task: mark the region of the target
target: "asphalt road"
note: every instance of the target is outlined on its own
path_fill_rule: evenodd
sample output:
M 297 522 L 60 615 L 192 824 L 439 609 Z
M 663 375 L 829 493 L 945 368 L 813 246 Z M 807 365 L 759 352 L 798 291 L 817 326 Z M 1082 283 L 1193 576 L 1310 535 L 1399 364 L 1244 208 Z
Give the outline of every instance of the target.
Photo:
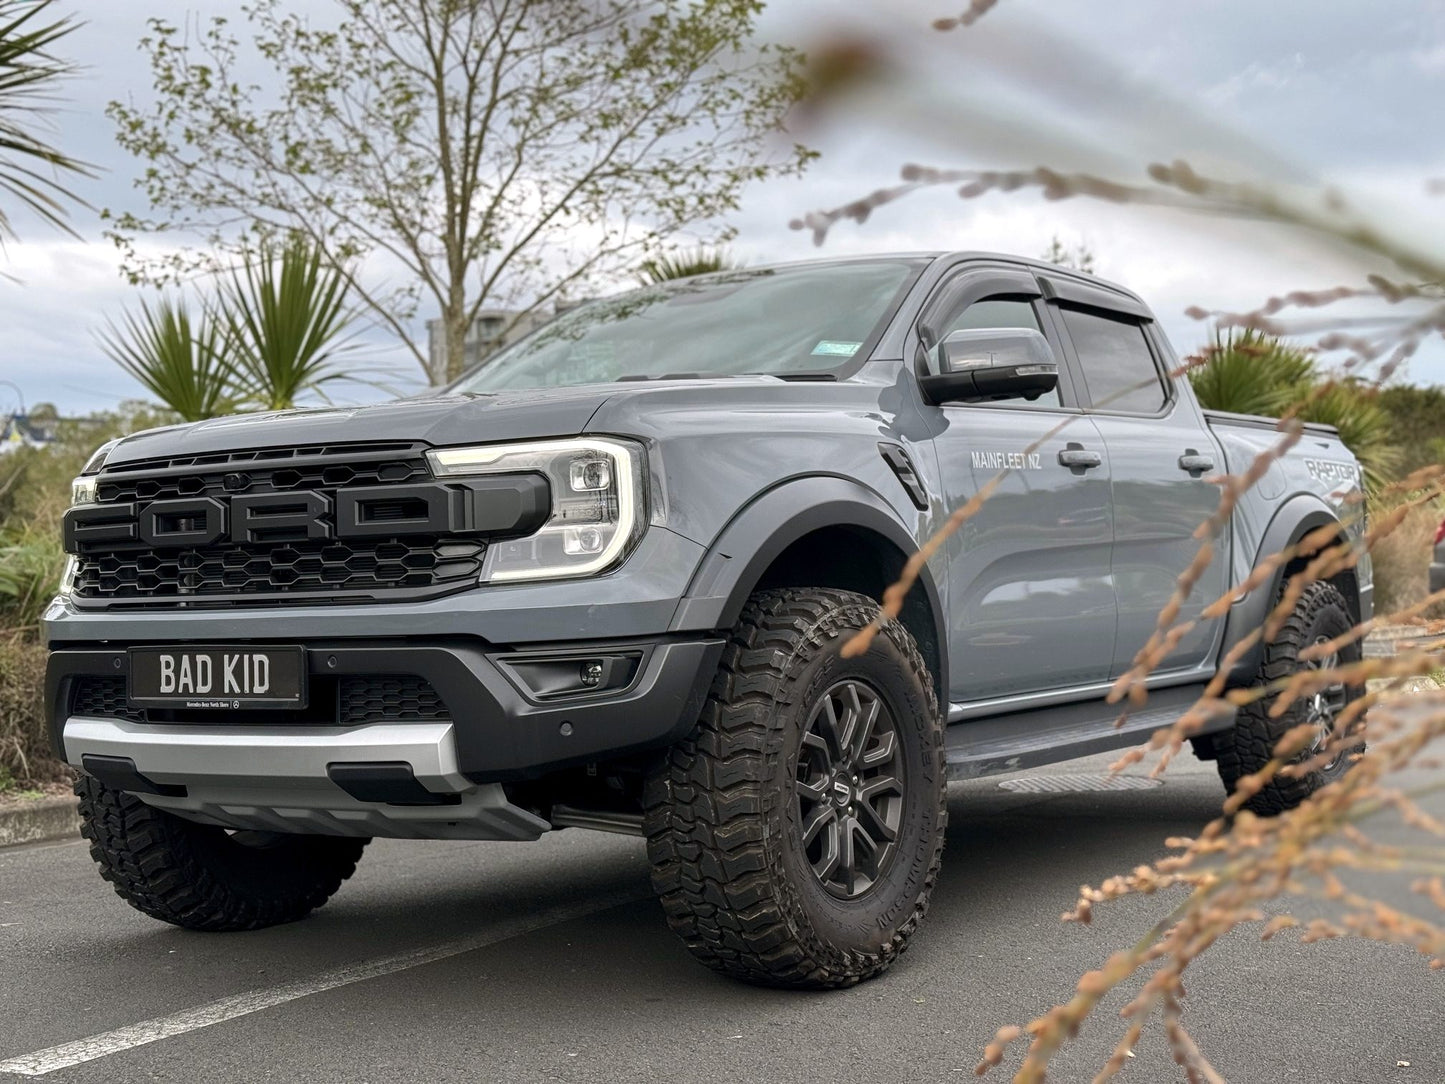
M 101 881 L 79 842 L 0 851 L 0 1065 L 27 1065 L 52 1082 L 209 1081 L 407 1082 L 412 1081 L 924 1081 L 969 1079 L 983 1044 L 1001 1024 L 1028 1020 L 1070 994 L 1076 978 L 1165 914 L 1170 899 L 1137 899 L 1104 908 L 1090 928 L 1058 922 L 1078 888 L 1161 853 L 1165 836 L 1195 831 L 1217 810 L 1221 794 L 1211 768 L 1185 757 L 1157 789 L 1020 795 L 990 780 L 953 787 L 946 865 L 928 922 L 903 959 L 880 980 L 838 993 L 802 994 L 753 989 L 714 976 L 694 963 L 670 933 L 649 894 L 641 841 L 573 829 L 531 845 L 376 841 L 337 898 L 305 922 L 255 933 L 210 935 L 172 929 L 130 910 Z M 1242 934 L 1203 957 L 1189 982 L 1187 1018 L 1201 1046 L 1231 1082 L 1445 1082 L 1445 976 L 1403 948 L 1349 941 L 1302 946 L 1288 934 L 1266 944 Z M 1120 1033 L 1112 1012 L 1100 1017 L 1057 1062 L 1053 1080 L 1088 1081 Z M 1148 1082 L 1180 1080 L 1158 1032 L 1143 1039 L 1123 1079 Z M 1108 757 L 1063 766 L 1054 772 L 1098 772 Z M 1404 884 L 1382 886 L 1393 901 L 1410 902 Z

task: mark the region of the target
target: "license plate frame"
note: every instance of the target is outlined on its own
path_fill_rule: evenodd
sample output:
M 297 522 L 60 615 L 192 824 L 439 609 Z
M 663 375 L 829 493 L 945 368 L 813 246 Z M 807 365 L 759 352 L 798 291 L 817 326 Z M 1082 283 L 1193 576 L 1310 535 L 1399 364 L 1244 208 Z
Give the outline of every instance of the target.
M 308 671 L 306 650 L 298 645 L 207 645 L 201 646 L 176 645 L 132 647 L 127 650 L 127 698 L 131 707 L 217 711 L 305 709 L 308 705 Z

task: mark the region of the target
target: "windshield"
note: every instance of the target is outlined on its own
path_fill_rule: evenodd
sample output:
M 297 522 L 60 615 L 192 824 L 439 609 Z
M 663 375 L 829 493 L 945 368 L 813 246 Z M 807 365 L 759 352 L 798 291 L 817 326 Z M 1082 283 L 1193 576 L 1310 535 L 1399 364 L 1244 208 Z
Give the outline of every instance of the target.
M 462 394 L 676 376 L 723 376 L 737 374 L 823 374 L 842 367 L 871 348 L 897 298 L 924 261 L 883 259 L 728 272 L 641 289 L 587 304 L 562 315 L 524 339 L 494 355 L 452 388 Z

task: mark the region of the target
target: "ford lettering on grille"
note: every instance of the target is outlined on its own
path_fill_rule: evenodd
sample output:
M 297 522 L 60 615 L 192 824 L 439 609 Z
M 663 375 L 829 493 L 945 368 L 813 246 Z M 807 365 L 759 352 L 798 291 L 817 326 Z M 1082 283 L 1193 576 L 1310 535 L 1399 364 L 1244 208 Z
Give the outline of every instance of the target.
M 432 594 L 476 582 L 488 542 L 534 533 L 550 515 L 551 501 L 546 478 L 530 473 L 444 482 L 432 479 L 420 454 L 349 458 L 341 448 L 328 454 L 294 455 L 274 463 L 246 461 L 244 471 L 225 461 L 193 466 L 125 465 L 103 472 L 97 480 L 98 503 L 72 508 L 64 518 L 64 548 L 78 559 L 74 596 L 79 605 L 145 605 L 147 599 L 202 597 L 213 603 L 248 603 L 269 595 L 296 600 L 399 593 Z

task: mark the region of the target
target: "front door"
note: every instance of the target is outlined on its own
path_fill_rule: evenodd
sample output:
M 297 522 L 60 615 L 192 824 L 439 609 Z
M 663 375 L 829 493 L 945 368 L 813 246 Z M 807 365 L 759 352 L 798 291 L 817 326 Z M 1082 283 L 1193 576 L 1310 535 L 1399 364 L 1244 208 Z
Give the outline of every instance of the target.
M 934 423 L 941 479 L 950 506 L 957 508 L 997 476 L 1004 475 L 996 491 L 948 543 L 948 589 L 951 701 L 956 704 L 1083 685 L 1106 680 L 1113 659 L 1116 617 L 1114 589 L 1110 577 L 1110 465 L 1095 424 L 1081 412 L 1033 277 L 1020 272 L 969 271 L 944 285 L 924 314 L 922 365 L 936 365 L 926 349 L 952 331 L 965 328 L 1030 328 L 1044 332 L 1060 361 L 1061 387 L 1039 400 L 925 407 Z

